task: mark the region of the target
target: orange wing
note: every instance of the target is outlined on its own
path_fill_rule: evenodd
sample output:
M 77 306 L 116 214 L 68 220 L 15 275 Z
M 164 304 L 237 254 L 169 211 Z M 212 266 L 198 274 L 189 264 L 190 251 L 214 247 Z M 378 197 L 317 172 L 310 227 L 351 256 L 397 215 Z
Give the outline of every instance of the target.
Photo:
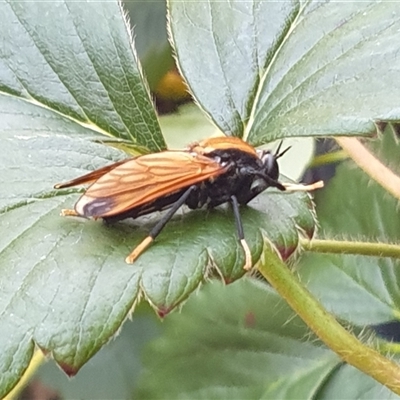
M 121 161 L 120 161 L 96 170 L 77 178 L 67 182 L 54 185 L 55 190 L 56 189 L 66 188 L 70 187 L 85 184 L 92 183 L 113 169 L 120 165 L 133 159 L 126 159 Z
M 193 144 L 189 146 L 189 150 L 195 152 L 199 154 L 207 154 L 213 151 L 218 150 L 230 150 L 234 149 L 242 151 L 251 155 L 257 158 L 257 153 L 255 148 L 246 142 L 239 138 L 235 137 L 220 136 L 216 137 L 209 138 Z
M 225 172 L 228 168 L 207 157 L 200 155 L 182 151 L 167 151 L 158 153 L 145 155 L 109 166 L 58 186 L 65 187 L 96 180 L 81 197 L 75 205 L 75 211 L 80 215 L 88 217 L 108 217 L 116 215 L 135 207 L 145 204 L 163 196 L 170 194 L 189 186 L 219 175 Z

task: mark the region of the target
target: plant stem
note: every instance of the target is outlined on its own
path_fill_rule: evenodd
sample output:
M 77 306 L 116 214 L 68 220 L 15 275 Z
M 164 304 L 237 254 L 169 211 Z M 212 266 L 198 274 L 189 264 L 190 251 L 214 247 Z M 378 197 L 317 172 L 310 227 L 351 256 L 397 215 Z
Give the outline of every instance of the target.
M 380 354 L 375 350 L 361 343 L 358 339 L 343 328 L 332 315 L 327 312 L 321 305 L 290 271 L 280 258 L 273 252 L 266 251 L 259 263 L 259 270 L 262 274 L 275 289 L 288 303 L 291 307 L 304 321 L 317 336 L 330 348 L 334 351 L 346 362 L 369 375 L 396 393 L 400 395 L 400 369 L 398 365 Z
M 301 239 L 300 244 L 303 249 L 307 251 L 323 253 L 349 254 L 382 257 L 400 258 L 400 245 L 380 243 L 353 241 L 324 240 L 320 239 L 314 239 L 310 240 L 306 239 Z
M 12 400 L 17 399 L 20 394 L 39 367 L 43 362 L 45 358 L 41 350 L 36 350 L 30 362 L 28 367 L 16 385 L 2 400 Z
M 366 173 L 386 190 L 396 198 L 400 200 L 400 177 L 399 177 L 383 164 L 356 138 L 342 137 L 335 138 L 338 143 L 349 155 L 358 166 Z
M 309 165 L 310 168 L 322 166 L 341 161 L 345 160 L 349 158 L 349 156 L 346 151 L 340 150 L 339 151 L 331 152 L 319 155 L 314 156 L 314 157 Z

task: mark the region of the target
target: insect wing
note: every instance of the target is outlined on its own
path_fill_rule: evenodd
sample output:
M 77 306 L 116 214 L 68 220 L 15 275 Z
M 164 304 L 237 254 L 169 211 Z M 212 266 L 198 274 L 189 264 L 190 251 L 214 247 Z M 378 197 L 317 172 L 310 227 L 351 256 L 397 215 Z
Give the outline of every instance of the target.
M 132 160 L 133 159 L 126 159 L 121 161 L 120 161 L 104 167 L 96 170 L 89 173 L 67 182 L 54 185 L 55 189 L 67 188 L 79 185 L 92 183 L 99 179 L 99 178 L 118 166 L 123 164 Z
M 126 162 L 112 169 L 94 182 L 76 204 L 75 209 L 78 214 L 89 217 L 107 217 L 117 215 L 135 207 L 151 202 L 160 197 L 171 194 L 184 188 L 224 173 L 228 169 L 210 158 L 181 151 L 168 151 L 141 156 Z
M 253 156 L 257 158 L 257 153 L 255 148 L 246 142 L 239 138 L 235 137 L 228 137 L 224 136 L 222 137 L 215 137 L 209 138 L 194 144 L 189 147 L 189 149 L 198 153 L 199 154 L 207 154 L 214 151 L 219 150 L 238 150 L 244 152 Z

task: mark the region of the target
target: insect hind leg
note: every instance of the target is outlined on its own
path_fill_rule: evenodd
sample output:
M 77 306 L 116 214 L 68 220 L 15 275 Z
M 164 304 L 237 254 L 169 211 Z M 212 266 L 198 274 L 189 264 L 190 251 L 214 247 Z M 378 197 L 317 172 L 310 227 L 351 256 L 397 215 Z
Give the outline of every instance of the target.
M 151 230 L 148 235 L 125 259 L 126 263 L 131 264 L 137 259 L 154 240 L 177 211 L 186 201 L 191 193 L 197 186 L 193 185 L 186 190 L 173 205 L 168 211 L 160 220 Z
M 81 215 L 77 213 L 74 209 L 62 209 L 60 213 L 61 216 L 72 216 L 77 217 L 81 216 Z
M 243 269 L 248 270 L 252 267 L 252 258 L 251 254 L 250 249 L 244 237 L 244 232 L 241 218 L 240 213 L 238 200 L 237 200 L 236 196 L 231 196 L 231 202 L 234 214 L 237 231 L 239 240 L 245 254 L 245 263 L 243 267 Z

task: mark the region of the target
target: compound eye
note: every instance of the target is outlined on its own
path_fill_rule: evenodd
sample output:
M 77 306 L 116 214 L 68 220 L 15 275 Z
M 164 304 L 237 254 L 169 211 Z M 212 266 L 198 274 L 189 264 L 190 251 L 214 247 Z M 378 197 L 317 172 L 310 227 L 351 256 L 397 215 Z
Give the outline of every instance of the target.
M 269 152 L 268 152 L 263 155 L 262 159 L 265 170 L 265 173 L 271 177 L 273 179 L 278 179 L 279 175 L 279 169 L 277 161 L 275 155 Z
M 273 154 L 272 154 L 268 151 L 269 152 L 265 152 L 262 157 L 262 161 L 265 168 L 265 172 L 268 173 L 273 169 L 275 162 L 275 158 Z
M 268 154 L 267 160 L 266 161 L 266 165 L 267 173 L 269 173 L 274 169 L 276 162 L 275 158 L 272 154 Z

